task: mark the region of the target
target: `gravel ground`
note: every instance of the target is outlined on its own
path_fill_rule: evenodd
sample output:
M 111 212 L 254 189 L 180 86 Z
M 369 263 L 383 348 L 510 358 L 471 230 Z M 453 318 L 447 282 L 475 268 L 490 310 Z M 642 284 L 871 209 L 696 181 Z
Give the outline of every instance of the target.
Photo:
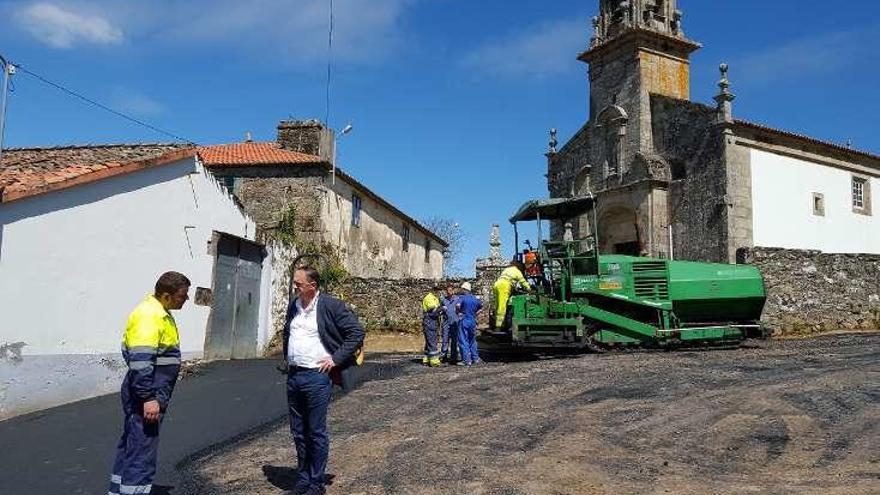
M 879 494 L 880 482 L 880 334 L 852 334 L 801 340 L 764 341 L 733 351 L 626 353 L 487 363 L 481 367 L 427 369 L 410 362 L 412 357 L 384 357 L 395 371 L 370 382 L 331 405 L 331 494 L 495 494 L 500 495 L 549 494 Z M 277 494 L 293 487 L 295 457 L 286 423 L 279 422 L 182 465 L 183 493 L 216 494 Z

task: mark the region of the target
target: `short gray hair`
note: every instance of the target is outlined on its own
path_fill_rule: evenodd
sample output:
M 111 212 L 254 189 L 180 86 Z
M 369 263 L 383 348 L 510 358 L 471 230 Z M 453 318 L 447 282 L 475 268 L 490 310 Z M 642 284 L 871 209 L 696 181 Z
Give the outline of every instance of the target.
M 318 270 L 310 266 L 306 265 L 301 267 L 296 268 L 296 271 L 300 271 L 304 272 L 306 276 L 310 281 L 314 283 L 316 287 L 320 287 L 320 274 Z

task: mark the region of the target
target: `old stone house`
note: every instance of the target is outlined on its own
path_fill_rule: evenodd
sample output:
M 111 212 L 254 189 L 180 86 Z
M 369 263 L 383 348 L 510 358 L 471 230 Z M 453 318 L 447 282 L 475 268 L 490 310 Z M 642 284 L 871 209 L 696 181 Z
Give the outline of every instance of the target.
M 702 46 L 686 37 L 676 0 L 600 0 L 592 38 L 579 59 L 589 65 L 589 116 L 584 126 L 557 151 L 555 132 L 551 131 L 547 177 L 550 197 L 592 195 L 597 198 L 597 210 L 572 222 L 579 234 L 596 233 L 601 252 L 639 254 L 695 260 L 734 262 L 740 249 L 760 246 L 842 253 L 880 253 L 880 218 L 871 194 L 880 188 L 880 156 L 733 117 L 733 96 L 724 64 L 715 106 L 690 101 L 689 55 Z M 561 225 L 554 225 L 554 235 L 561 235 Z
M 254 242 L 256 226 L 224 188 L 202 166 L 193 147 L 166 143 L 4 149 L 0 163 L 0 410 L 0 419 L 118 390 L 126 368 L 119 351 L 126 318 L 135 305 L 149 293 L 160 274 L 171 269 L 186 274 L 192 282 L 191 301 L 174 315 L 180 327 L 183 358 L 256 358 L 270 337 L 268 277 L 263 276 L 263 247 Z
M 278 124 L 277 142 L 245 142 L 199 147 L 199 153 L 206 166 L 223 182 L 241 203 L 246 211 L 257 223 L 258 229 L 263 236 L 278 234 L 283 230 L 296 241 L 313 246 L 328 245 L 337 250 L 349 274 L 356 277 L 401 279 L 406 278 L 440 279 L 443 273 L 443 252 L 447 245 L 444 240 L 347 173 L 334 165 L 334 133 L 317 120 L 283 121 Z

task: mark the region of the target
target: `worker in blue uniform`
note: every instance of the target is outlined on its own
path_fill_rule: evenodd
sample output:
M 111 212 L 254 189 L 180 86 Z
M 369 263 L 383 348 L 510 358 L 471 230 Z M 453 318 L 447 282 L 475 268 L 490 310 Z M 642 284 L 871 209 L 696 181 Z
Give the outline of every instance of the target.
M 458 311 L 460 317 L 459 322 L 459 343 L 461 351 L 461 364 L 468 366 L 479 364 L 482 362 L 479 356 L 476 339 L 477 315 L 482 308 L 482 301 L 472 294 L 472 287 L 470 282 L 464 282 L 461 286 L 463 293 L 459 296 Z
M 179 332 L 170 311 L 179 310 L 188 299 L 190 281 L 182 274 L 175 272 L 165 272 L 156 282 L 154 292 L 137 305 L 128 318 L 122 341 L 122 353 L 128 369 L 121 388 L 122 407 L 125 417 L 123 430 L 112 471 L 109 495 L 122 495 L 149 494 L 156 471 L 160 425 L 167 409 L 180 370 L 181 358 Z
M 445 290 L 445 294 L 441 298 L 441 304 L 443 311 L 443 316 L 441 346 L 441 353 L 442 359 L 449 363 L 454 363 L 458 361 L 459 352 L 458 337 L 458 319 L 457 306 L 459 298 L 455 293 L 455 289 L 452 284 L 448 284 Z

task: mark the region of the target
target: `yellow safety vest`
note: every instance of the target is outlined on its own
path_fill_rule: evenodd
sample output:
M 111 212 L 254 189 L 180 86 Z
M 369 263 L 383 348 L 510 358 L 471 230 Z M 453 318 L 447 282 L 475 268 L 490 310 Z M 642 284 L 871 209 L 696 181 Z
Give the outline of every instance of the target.
M 174 319 L 154 295 L 149 295 L 135 307 L 128 319 L 122 341 L 122 352 L 129 369 L 123 384 L 122 393 L 124 402 L 139 402 L 156 399 L 164 410 L 170 398 L 181 366 L 181 355 L 179 333 Z
M 509 266 L 503 270 L 499 278 L 508 281 L 511 285 L 511 287 L 515 286 L 518 282 L 524 289 L 529 290 L 531 287 L 529 283 L 528 283 L 520 270 L 515 266 Z
M 432 311 L 441 306 L 440 301 L 438 297 L 433 293 L 429 293 L 423 298 L 422 305 L 423 312 L 427 312 Z

